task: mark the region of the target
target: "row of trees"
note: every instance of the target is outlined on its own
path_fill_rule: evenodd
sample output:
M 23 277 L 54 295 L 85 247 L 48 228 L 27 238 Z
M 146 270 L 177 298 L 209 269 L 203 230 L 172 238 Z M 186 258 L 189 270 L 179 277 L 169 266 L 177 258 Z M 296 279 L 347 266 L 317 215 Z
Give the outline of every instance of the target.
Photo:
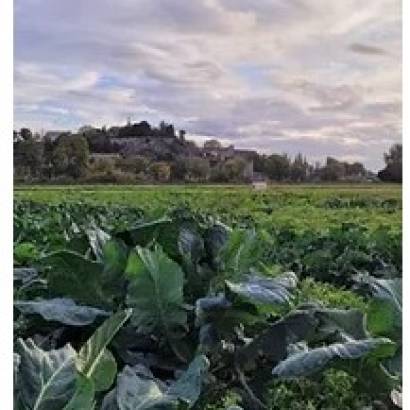
M 79 135 L 61 135 L 56 142 L 47 139 L 43 140 L 36 135 L 23 133 L 23 137 L 15 139 L 14 144 L 14 172 L 16 177 L 21 177 L 31 179 L 40 179 L 45 178 L 49 179 L 60 176 L 67 176 L 76 179 L 86 176 L 89 160 L 89 147 L 86 139 Z
M 207 159 L 196 156 L 173 156 L 165 161 L 161 158 L 137 156 L 124 157 L 112 155 L 107 158 L 101 155 L 96 159 L 89 155 L 94 152 L 105 153 L 118 153 L 118 149 L 112 146 L 105 130 L 84 130 L 76 135 L 64 134 L 54 141 L 43 139 L 25 127 L 18 132 L 14 131 L 14 172 L 17 179 L 45 181 L 64 179 L 83 180 L 99 182 L 176 181 L 203 182 L 246 182 L 246 175 L 244 171 L 249 164 L 247 160 L 239 156 L 211 165 Z M 324 165 L 319 164 L 311 165 L 301 153 L 292 158 L 284 154 L 261 155 L 254 152 L 252 159 L 254 171 L 274 181 L 312 182 L 367 179 L 369 173 L 361 163 L 347 163 L 328 157 Z M 382 181 L 402 182 L 402 146 L 396 143 L 384 157 L 387 166 L 377 174 Z
M 242 158 L 234 158 L 212 167 L 207 159 L 197 157 L 185 158 L 177 158 L 172 161 L 161 161 L 153 160 L 143 156 L 134 156 L 130 157 L 106 158 L 98 158 L 90 161 L 88 166 L 82 177 L 90 182 L 148 182 L 152 181 L 159 182 L 180 181 L 189 182 L 247 182 L 243 175 L 243 170 L 247 164 Z M 74 173 L 66 174 L 70 177 L 75 178 Z
M 273 154 L 268 156 L 259 156 L 255 162 L 255 170 L 263 173 L 271 179 L 277 181 L 292 181 L 296 182 L 317 181 L 333 181 L 362 179 L 366 177 L 369 173 L 362 164 L 358 162 L 352 163 L 342 162 L 332 157 L 328 157 L 324 166 L 317 162 L 315 165 L 309 164 L 305 157 L 301 154 L 297 154 L 294 159 L 285 154 L 281 155 L 277 154 Z
M 14 171 L 16 179 L 35 180 L 69 179 L 102 182 L 117 182 L 156 181 L 165 182 L 170 180 L 200 182 L 209 180 L 215 182 L 238 182 L 243 181 L 242 175 L 247 163 L 243 158 L 234 158 L 211 168 L 208 160 L 198 157 L 177 157 L 167 162 L 141 156 L 120 157 L 110 157 L 98 156 L 95 160 L 90 152 L 88 140 L 84 135 L 63 134 L 55 142 L 48 139 L 41 139 L 38 135 L 34 135 L 23 128 L 19 133 L 15 132 L 14 145 Z

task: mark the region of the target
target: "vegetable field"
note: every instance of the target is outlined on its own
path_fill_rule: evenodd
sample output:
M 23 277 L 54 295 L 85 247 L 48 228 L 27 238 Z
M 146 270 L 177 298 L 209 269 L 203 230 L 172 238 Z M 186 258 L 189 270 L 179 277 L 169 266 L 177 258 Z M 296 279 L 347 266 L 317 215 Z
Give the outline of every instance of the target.
M 307 409 L 392 409 L 401 407 L 401 187 L 392 185 L 278 186 L 259 192 L 243 186 L 143 186 L 15 187 L 14 217 L 15 409 L 142 409 L 204 409 L 208 410 Z

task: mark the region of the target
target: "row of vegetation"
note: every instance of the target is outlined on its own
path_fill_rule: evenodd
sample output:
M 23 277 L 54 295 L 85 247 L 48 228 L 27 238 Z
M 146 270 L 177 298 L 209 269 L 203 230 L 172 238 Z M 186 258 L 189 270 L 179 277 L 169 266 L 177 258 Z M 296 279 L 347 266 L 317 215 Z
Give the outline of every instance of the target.
M 245 171 L 249 161 L 238 156 L 215 164 L 200 156 L 191 156 L 178 149 L 179 144 L 188 144 L 189 149 L 195 148 L 193 141 L 185 142 L 185 132 L 181 131 L 177 139 L 173 125 L 162 123 L 157 127 L 152 127 L 144 121 L 140 123 L 119 127 L 97 129 L 83 126 L 77 134 L 63 134 L 55 140 L 43 138 L 26 128 L 14 133 L 14 171 L 16 181 L 35 182 L 104 182 L 125 183 L 148 182 L 248 182 L 249 178 Z M 318 164 L 312 165 L 299 153 L 294 159 L 285 154 L 264 155 L 255 152 L 251 155 L 254 171 L 273 181 L 307 182 L 334 181 L 359 181 L 374 180 L 375 176 L 368 172 L 360 162 L 350 164 L 328 157 L 324 165 Z M 168 137 L 175 139 L 175 147 L 164 153 L 144 153 L 144 155 L 119 155 L 120 149 L 111 139 L 113 135 L 117 138 L 131 136 L 138 138 L 149 132 L 151 137 L 161 138 Z M 378 178 L 383 181 L 402 182 L 402 145 L 394 145 L 385 156 L 386 167 L 378 173 Z M 93 155 L 97 153 L 106 155 Z
M 338 223 L 330 227 L 319 222 L 315 229 L 265 223 L 264 213 L 236 214 L 234 206 L 221 216 L 212 211 L 206 214 L 182 207 L 154 212 L 159 197 L 145 208 L 72 202 L 52 205 L 21 201 L 15 203 L 14 231 L 15 237 L 15 388 L 16 408 L 113 409 L 205 409 L 209 410 L 242 409 L 390 409 L 401 404 L 401 231 L 386 224 L 374 227 L 349 223 L 344 210 L 352 215 L 362 206 L 368 214 L 373 208 L 387 221 L 401 206 L 390 198 L 358 198 L 346 197 L 316 198 L 301 191 L 298 197 L 280 196 L 280 206 L 303 202 L 307 213 L 312 205 L 338 213 Z M 268 196 L 248 193 L 255 202 L 262 204 Z M 276 206 L 272 197 L 265 206 Z

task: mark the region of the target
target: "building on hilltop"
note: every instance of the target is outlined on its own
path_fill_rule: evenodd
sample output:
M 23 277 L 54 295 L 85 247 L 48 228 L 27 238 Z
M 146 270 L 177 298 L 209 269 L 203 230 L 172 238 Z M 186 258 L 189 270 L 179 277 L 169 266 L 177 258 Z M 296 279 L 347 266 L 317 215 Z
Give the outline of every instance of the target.
M 127 137 L 118 137 L 110 138 L 111 143 L 117 147 L 119 152 L 124 156 L 141 155 L 160 160 L 170 160 L 175 157 L 186 156 L 184 157 L 200 156 L 200 150 L 193 142 L 174 136 L 160 136 L 162 137 L 146 135 L 147 136 Z
M 53 142 L 57 140 L 61 135 L 66 134 L 71 134 L 71 132 L 70 131 L 58 130 L 49 130 L 51 131 L 47 131 L 44 135 L 44 139 L 47 139 Z

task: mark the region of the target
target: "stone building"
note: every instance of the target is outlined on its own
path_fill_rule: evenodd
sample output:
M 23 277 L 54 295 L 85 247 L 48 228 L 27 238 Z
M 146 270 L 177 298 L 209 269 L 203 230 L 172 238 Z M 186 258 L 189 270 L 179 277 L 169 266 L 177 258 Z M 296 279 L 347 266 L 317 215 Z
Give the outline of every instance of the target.
M 202 156 L 209 160 L 211 166 L 214 166 L 220 163 L 236 158 L 243 158 L 246 162 L 246 166 L 243 172 L 243 176 L 245 179 L 252 180 L 253 178 L 253 158 L 256 152 L 251 150 L 235 149 L 233 144 L 226 147 L 222 146 L 219 141 L 215 140 L 209 140 L 204 143 L 202 150 Z
M 113 144 L 119 147 L 119 151 L 123 156 L 140 155 L 160 160 L 171 160 L 176 157 L 184 156 L 188 157 L 193 156 L 199 156 L 200 153 L 198 148 L 190 141 L 180 138 L 172 137 L 137 136 L 139 137 L 128 137 L 124 138 L 116 137 L 110 139 Z

